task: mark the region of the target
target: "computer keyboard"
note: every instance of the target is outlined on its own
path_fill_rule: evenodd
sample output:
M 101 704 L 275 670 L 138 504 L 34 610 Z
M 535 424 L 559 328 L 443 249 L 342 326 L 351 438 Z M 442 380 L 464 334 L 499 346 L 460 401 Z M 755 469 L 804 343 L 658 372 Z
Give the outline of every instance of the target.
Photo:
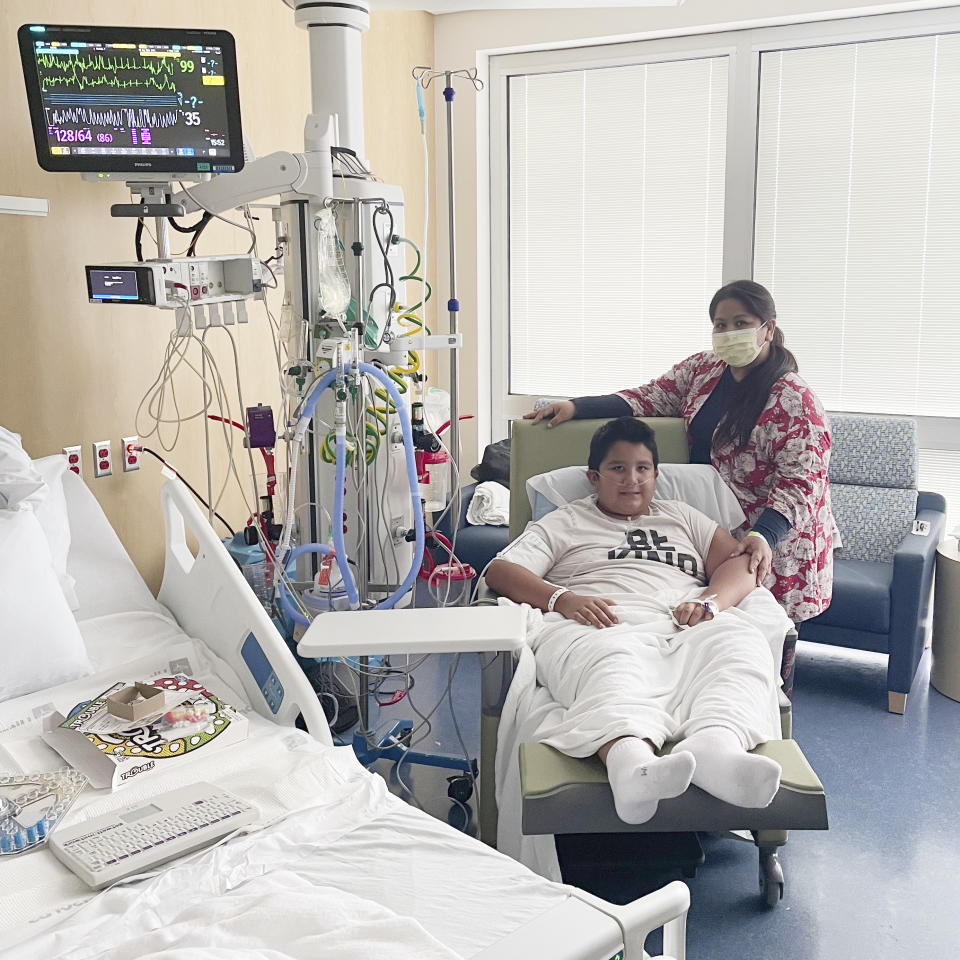
M 100 889 L 131 875 L 148 872 L 161 864 L 211 844 L 258 818 L 258 812 L 254 806 L 209 783 L 199 783 L 153 797 L 149 802 L 133 805 L 70 827 L 59 827 L 50 834 L 48 842 L 52 853 L 90 887 Z

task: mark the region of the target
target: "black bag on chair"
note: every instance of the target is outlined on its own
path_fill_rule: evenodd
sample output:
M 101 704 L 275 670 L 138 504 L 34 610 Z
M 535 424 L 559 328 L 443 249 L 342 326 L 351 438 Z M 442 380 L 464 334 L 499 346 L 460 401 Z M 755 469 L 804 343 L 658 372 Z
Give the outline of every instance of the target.
M 510 439 L 505 439 L 488 445 L 484 451 L 481 463 L 472 468 L 470 472 L 471 476 L 479 482 L 496 481 L 509 488 L 510 480 Z

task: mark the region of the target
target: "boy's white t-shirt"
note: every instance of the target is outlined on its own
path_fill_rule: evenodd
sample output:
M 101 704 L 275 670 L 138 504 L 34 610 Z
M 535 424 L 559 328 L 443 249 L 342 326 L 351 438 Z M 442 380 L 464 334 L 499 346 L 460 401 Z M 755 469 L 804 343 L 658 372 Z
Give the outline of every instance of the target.
M 615 599 L 684 591 L 707 582 L 705 559 L 719 524 L 689 505 L 679 501 L 651 501 L 647 514 L 629 519 L 617 519 L 604 514 L 597 505 L 595 495 L 565 505 L 529 525 L 521 536 L 498 554 L 499 558 L 522 566 L 541 578 L 584 594 Z

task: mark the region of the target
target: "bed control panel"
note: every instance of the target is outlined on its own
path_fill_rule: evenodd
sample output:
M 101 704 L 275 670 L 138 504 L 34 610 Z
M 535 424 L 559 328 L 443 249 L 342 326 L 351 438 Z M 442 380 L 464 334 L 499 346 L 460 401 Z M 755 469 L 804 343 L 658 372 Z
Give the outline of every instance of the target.
M 278 712 L 283 702 L 284 694 L 283 687 L 268 659 L 254 634 L 249 633 L 241 648 L 241 654 L 269 708 L 275 716 Z
M 151 872 L 158 866 L 215 842 L 259 818 L 254 806 L 209 783 L 197 783 L 69 827 L 59 827 L 50 834 L 48 842 L 52 853 L 90 887 L 100 889 L 127 877 Z

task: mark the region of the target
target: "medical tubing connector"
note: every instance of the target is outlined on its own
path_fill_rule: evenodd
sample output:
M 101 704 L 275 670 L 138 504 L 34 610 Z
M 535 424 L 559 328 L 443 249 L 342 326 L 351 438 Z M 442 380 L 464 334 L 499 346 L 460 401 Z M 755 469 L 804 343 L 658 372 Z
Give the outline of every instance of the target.
M 303 626 L 309 626 L 311 621 L 298 611 L 291 600 L 281 577 L 277 579 L 278 591 L 278 600 L 285 613 L 296 623 Z M 303 555 L 310 553 L 328 555 L 333 551 L 327 544 L 305 544 L 292 549 L 287 560 L 288 565 Z
M 409 420 L 401 415 L 400 420 L 408 479 L 410 487 L 413 512 L 415 539 L 414 557 L 410 568 L 403 582 L 390 596 L 375 605 L 374 609 L 389 609 L 410 590 L 416 580 L 422 563 L 425 540 L 425 534 L 419 487 L 415 462 L 413 438 Z M 403 409 L 403 402 L 400 394 L 390 379 L 379 368 L 361 361 L 359 370 L 372 376 L 381 382 L 398 412 Z

